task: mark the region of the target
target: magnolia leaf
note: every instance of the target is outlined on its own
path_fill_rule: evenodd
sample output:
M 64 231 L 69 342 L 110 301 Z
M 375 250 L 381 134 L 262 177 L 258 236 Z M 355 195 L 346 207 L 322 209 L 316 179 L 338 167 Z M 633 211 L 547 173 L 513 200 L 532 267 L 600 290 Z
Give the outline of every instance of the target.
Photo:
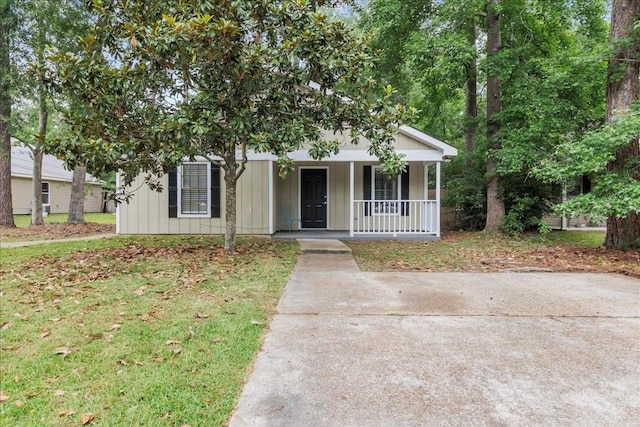
M 182 343 L 182 341 L 181 340 L 177 340 L 169 339 L 171 340 L 167 340 L 165 344 L 168 345 L 178 345 Z
M 95 420 L 95 415 L 91 413 L 83 413 L 81 417 L 81 424 L 83 425 L 87 425 L 91 423 L 91 422 Z

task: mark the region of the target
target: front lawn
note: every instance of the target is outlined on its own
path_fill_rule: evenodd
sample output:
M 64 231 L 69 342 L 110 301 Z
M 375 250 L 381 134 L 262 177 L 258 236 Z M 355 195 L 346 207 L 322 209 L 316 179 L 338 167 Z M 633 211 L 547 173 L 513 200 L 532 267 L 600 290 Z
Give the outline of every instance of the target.
M 115 224 L 116 216 L 112 213 L 85 213 L 84 217 L 86 222 L 90 223 L 111 224 Z M 67 214 L 49 214 L 48 216 L 43 218 L 45 224 L 64 223 L 67 221 Z M 31 215 L 14 215 L 14 221 L 17 227 L 27 227 L 30 223 L 31 219 Z
M 85 218 L 86 224 L 80 225 L 72 225 L 66 224 L 67 218 L 67 214 L 52 214 L 44 218 L 45 225 L 33 226 L 29 225 L 31 219 L 29 215 L 14 215 L 15 228 L 0 227 L 0 238 L 5 242 L 61 239 L 88 236 L 98 234 L 110 234 L 115 232 L 115 226 L 116 218 L 115 214 L 105 213 L 86 213 Z
M 640 253 L 636 250 L 622 251 L 614 250 L 608 251 L 601 247 L 605 235 L 604 231 L 557 231 L 546 235 L 530 234 L 519 236 L 464 232 L 454 232 L 444 233 L 441 241 L 346 241 L 347 245 L 351 248 L 358 264 L 362 270 L 375 271 L 476 271 L 480 272 L 549 270 L 559 272 L 596 272 L 619 273 L 640 277 Z
M 87 242 L 70 242 L 11 249 L 0 249 L 2 286 L 0 300 L 1 354 L 0 425 L 79 425 L 90 422 L 94 425 L 214 426 L 226 423 L 253 359 L 259 348 L 270 317 L 295 262 L 297 243 L 256 239 L 240 239 L 238 254 L 224 254 L 220 237 L 156 237 L 116 238 Z

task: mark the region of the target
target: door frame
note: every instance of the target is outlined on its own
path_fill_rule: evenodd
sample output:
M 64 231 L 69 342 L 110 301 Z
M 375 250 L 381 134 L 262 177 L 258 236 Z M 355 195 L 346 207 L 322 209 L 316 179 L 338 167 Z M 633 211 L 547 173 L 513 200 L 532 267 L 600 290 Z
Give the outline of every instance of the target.
M 302 208 L 301 210 L 302 196 L 301 192 L 302 186 L 302 169 L 326 169 L 326 197 L 327 201 L 326 205 L 326 228 L 308 228 L 300 227 L 301 230 L 330 230 L 330 221 L 329 208 L 330 204 L 329 191 L 329 166 L 299 166 L 298 171 L 298 200 L 297 204 L 298 210 L 298 218 L 302 219 Z

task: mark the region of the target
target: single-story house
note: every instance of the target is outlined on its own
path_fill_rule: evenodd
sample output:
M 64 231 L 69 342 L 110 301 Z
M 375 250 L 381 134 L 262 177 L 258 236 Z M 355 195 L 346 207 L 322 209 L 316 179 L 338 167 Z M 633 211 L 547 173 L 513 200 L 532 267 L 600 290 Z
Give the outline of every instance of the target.
M 589 215 L 583 214 L 570 217 L 562 217 L 551 212 L 543 218 L 544 222 L 552 229 L 561 230 L 566 230 L 574 228 L 597 227 L 606 227 L 606 221 L 602 223 L 594 221 Z M 554 198 L 559 202 L 564 202 L 580 195 L 590 193 L 592 184 L 588 176 L 585 175 L 578 178 L 570 185 L 557 185 L 554 189 Z
M 71 191 L 73 172 L 66 169 L 62 161 L 51 155 L 44 155 L 42 167 L 42 191 L 43 213 L 68 213 Z M 32 206 L 32 189 L 33 161 L 30 150 L 23 146 L 13 146 L 11 150 L 11 177 L 13 214 L 30 214 Z M 102 188 L 103 182 L 87 173 L 86 177 L 85 198 L 84 208 L 86 212 L 101 212 L 103 208 L 103 193 Z
M 441 162 L 458 154 L 456 148 L 411 127 L 403 126 L 398 129 L 395 141 L 396 151 L 405 155 L 408 166 L 406 172 L 390 180 L 384 175 L 377 159 L 368 153 L 369 142 L 362 137 L 358 145 L 351 144 L 347 135 L 333 133 L 328 137 L 341 139 L 341 152 L 317 162 L 309 156 L 307 146 L 289 154 L 296 161 L 295 168 L 285 179 L 280 178 L 274 156 L 267 153 L 248 153 L 247 169 L 237 182 L 237 233 L 251 235 L 272 235 L 278 231 L 317 230 L 341 231 L 350 236 L 369 235 L 423 235 L 440 236 L 440 212 Z M 177 169 L 161 178 L 163 192 L 152 191 L 144 184 L 142 175 L 131 186 L 134 196 L 129 202 L 120 204 L 117 209 L 117 232 L 121 234 L 223 234 L 225 230 L 225 187 L 222 168 L 202 158 L 182 163 Z

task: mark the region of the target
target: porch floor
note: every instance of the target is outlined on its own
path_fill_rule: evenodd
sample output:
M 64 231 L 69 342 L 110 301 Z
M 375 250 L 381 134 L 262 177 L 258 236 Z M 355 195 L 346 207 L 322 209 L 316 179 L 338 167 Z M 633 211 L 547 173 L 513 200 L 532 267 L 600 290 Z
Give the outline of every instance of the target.
M 286 231 L 278 231 L 272 235 L 272 238 L 277 239 L 289 240 L 294 239 L 327 239 L 350 240 L 382 240 L 427 241 L 436 241 L 441 239 L 439 237 L 429 234 L 400 234 L 396 236 L 389 234 L 369 234 L 349 236 L 349 230 L 312 230 L 292 231 L 290 232 Z

